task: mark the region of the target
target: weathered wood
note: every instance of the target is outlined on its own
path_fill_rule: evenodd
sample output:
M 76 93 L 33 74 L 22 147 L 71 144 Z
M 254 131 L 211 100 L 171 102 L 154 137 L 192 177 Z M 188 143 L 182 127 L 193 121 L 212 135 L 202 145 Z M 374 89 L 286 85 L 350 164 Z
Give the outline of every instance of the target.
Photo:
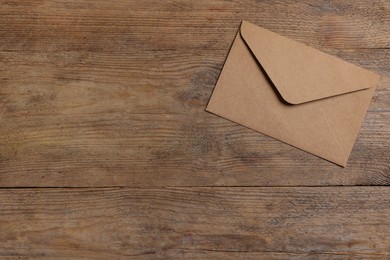
M 259 1 L 172 1 L 164 2 L 150 0 L 146 1 L 77 1 L 2 1 L 0 7 L 0 23 L 5 25 L 0 30 L 0 187 L 35 186 L 75 187 L 80 186 L 175 186 L 252 185 L 256 186 L 327 185 L 389 185 L 389 159 L 390 63 L 390 50 L 380 48 L 389 47 L 389 3 L 380 1 L 369 2 L 359 1 L 353 5 L 340 1 L 299 2 Z M 248 20 L 382 74 L 382 78 L 347 168 L 343 169 L 310 155 L 207 113 L 203 111 L 219 74 L 230 45 L 241 19 Z M 358 48 L 345 50 L 339 48 Z
M 213 88 L 226 55 L 225 51 L 207 51 L 203 54 L 179 51 L 132 53 L 98 53 L 76 52 L 49 53 L 39 52 L 0 52 L 2 73 L 0 95 L 0 145 L 0 186 L 6 187 L 29 186 L 143 186 L 174 186 L 253 185 L 257 186 L 314 185 L 386 185 L 390 183 L 390 168 L 389 121 L 390 101 L 389 50 L 340 50 L 328 52 L 383 74 L 347 168 L 343 169 L 317 158 L 217 117 L 203 111 Z
M 134 1 L 115 0 L 109 2 L 101 0 L 92 2 L 87 0 L 77 1 L 57 1 L 31 0 L 22 2 L 17 0 L 2 0 L 0 12 L 0 24 L 6 24 L 0 30 L 0 50 L 36 50 L 56 51 L 63 50 L 112 51 L 137 49 L 148 50 L 164 49 L 183 50 L 226 49 L 230 44 L 241 20 L 245 19 L 314 46 L 333 48 L 388 48 L 390 35 L 389 2 L 381 0 L 369 1 L 362 0 L 354 1 L 329 1 L 325 0 L 317 1 L 263 1 L 247 0 L 243 1 L 203 0 L 196 1 L 172 0 L 162 2 L 158 0 Z
M 29 186 L 79 187 L 102 186 L 133 186 L 140 187 L 163 186 L 222 186 L 226 185 L 263 186 L 362 185 L 390 185 L 390 112 L 369 112 L 354 148 L 348 164 L 345 169 L 277 141 L 205 112 L 195 114 L 121 114 L 49 115 L 34 116 L 32 121 L 28 114 L 7 120 L 7 124 L 0 129 L 0 177 L 0 186 L 6 187 Z
M 31 116 L 44 114 L 49 115 L 65 114 L 102 113 L 122 112 L 131 113 L 184 113 L 188 114 L 201 111 L 205 108 L 223 65 L 228 49 L 218 51 L 206 50 L 201 53 L 190 51 L 133 51 L 126 53 L 119 52 L 115 53 L 65 52 L 54 53 L 38 52 L 0 52 L 0 69 L 1 73 L 0 82 L 1 86 L 0 93 L 3 109 L 3 117 L 13 117 L 28 113 Z M 358 50 L 328 50 L 326 51 L 355 64 L 380 73 L 382 77 L 369 111 L 380 110 L 390 111 L 390 49 L 360 49 Z
M 62 257 L 108 259 L 390 259 L 390 188 L 381 186 L 371 187 L 341 187 L 337 185 L 390 185 L 390 2 L 381 0 L 321 1 L 254 0 L 234 1 L 135 0 L 91 1 L 0 0 L 0 139 L 0 259 L 58 259 Z M 262 135 L 203 111 L 209 98 L 238 27 L 242 18 L 381 74 L 381 79 L 348 164 L 344 169 Z M 92 187 L 88 188 L 57 188 L 13 189 L 9 187 Z M 241 187 L 231 188 L 223 186 L 319 186 L 315 187 Z M 222 186 L 217 187 L 176 188 L 172 186 Z M 96 188 L 121 185 L 125 188 Z
M 109 258 L 126 257 L 142 257 L 147 259 L 166 258 L 186 258 L 216 256 L 221 258 L 232 253 L 231 258 L 256 256 L 265 259 L 349 259 L 355 256 L 359 259 L 385 259 L 390 257 L 390 187 L 318 187 L 314 188 L 198 188 L 163 189 L 16 189 L 0 190 L 0 256 L 30 256 L 37 257 L 76 256 Z
M 327 253 L 323 254 L 311 253 L 301 253 L 293 254 L 295 253 L 263 252 L 222 252 L 224 251 L 216 252 L 209 251 L 205 252 L 195 252 L 191 250 L 185 250 L 181 249 L 177 250 L 172 249 L 158 257 L 156 254 L 151 254 L 131 256 L 124 256 L 114 255 L 115 259 L 179 259 L 177 260 L 186 259 L 209 259 L 234 260 L 238 259 L 281 260 L 330 260 L 328 259 L 337 260 L 343 259 L 370 260 L 374 259 L 377 260 L 383 260 L 384 255 L 366 254 L 357 254 L 351 253 L 347 254 L 341 253 L 340 254 L 334 253 L 331 254 Z M 60 257 L 49 257 L 46 255 L 42 256 L 30 256 L 26 257 L 22 256 L 10 256 L 4 257 L 0 256 L 0 260 L 9 260 L 40 259 L 51 260 L 63 259 Z M 113 256 L 111 255 L 103 255 L 95 254 L 91 259 L 106 259 Z M 72 255 L 70 259 L 81 260 L 89 257 L 81 257 L 78 255 Z

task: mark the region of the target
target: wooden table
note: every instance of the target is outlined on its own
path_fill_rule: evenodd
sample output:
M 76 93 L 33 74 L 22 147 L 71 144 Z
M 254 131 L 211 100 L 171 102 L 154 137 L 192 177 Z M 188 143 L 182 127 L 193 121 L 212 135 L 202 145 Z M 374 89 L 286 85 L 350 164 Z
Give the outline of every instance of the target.
M 17 259 L 67 256 L 72 258 L 85 257 L 111 259 L 201 258 L 220 259 L 390 259 L 390 4 L 388 0 L 279 1 L 229 0 L 168 1 L 150 0 L 79 1 L 63 0 L 0 0 L 0 258 Z M 238 27 L 243 19 L 251 22 L 379 73 L 382 77 L 347 165 L 345 169 L 204 111 Z

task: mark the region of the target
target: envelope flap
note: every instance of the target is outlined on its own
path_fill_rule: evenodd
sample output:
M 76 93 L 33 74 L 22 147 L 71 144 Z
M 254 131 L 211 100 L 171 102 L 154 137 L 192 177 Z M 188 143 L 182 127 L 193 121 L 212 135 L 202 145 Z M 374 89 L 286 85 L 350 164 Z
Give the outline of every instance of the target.
M 291 104 L 298 104 L 343 94 L 360 90 L 367 89 L 374 86 L 379 78 L 377 74 L 310 47 L 257 26 L 243 20 L 240 31 L 243 39 L 285 101 Z

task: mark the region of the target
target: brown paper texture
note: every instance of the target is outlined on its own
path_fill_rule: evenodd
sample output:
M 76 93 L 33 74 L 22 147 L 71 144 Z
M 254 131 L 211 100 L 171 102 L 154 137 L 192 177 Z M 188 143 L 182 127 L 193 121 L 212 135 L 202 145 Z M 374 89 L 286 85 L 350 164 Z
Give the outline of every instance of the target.
M 380 76 L 372 72 L 267 30 L 244 21 L 235 39 L 212 95 L 205 110 L 269 136 L 345 167 Z

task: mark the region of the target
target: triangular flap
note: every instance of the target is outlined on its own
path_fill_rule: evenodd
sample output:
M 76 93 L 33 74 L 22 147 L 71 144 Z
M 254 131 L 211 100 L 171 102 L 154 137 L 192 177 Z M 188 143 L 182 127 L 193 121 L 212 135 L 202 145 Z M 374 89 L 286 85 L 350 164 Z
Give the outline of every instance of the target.
M 257 26 L 243 20 L 240 31 L 242 38 L 261 65 L 285 101 L 291 104 L 298 104 L 325 98 L 374 87 L 380 77 L 377 74 L 310 47 Z

